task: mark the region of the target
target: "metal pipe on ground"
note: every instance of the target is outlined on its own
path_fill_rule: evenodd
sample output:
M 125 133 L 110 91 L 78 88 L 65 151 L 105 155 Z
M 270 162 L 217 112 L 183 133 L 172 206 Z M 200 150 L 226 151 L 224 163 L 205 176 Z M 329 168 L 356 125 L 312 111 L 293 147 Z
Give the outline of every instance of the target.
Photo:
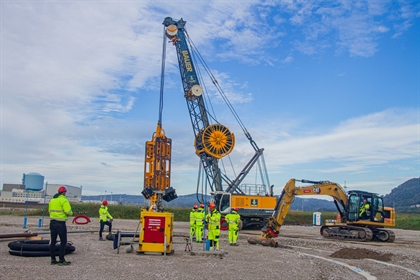
M 79 230 L 81 231 L 74 230 L 70 230 L 72 231 L 67 231 L 67 233 L 87 233 L 98 232 L 98 230 Z M 41 231 L 43 232 L 38 232 L 38 234 L 50 234 L 50 231 Z
M 95 230 L 70 230 L 66 232 L 68 233 L 86 233 L 99 232 L 99 230 L 97 229 Z M 134 231 L 121 231 L 122 234 L 126 234 L 124 233 L 131 234 L 129 233 L 133 234 L 137 232 Z M 50 231 L 39 231 L 41 232 L 37 232 L 37 234 L 50 234 Z
M 37 232 L 32 232 L 14 233 L 0 234 L 0 239 L 17 238 L 33 237 L 44 234 L 50 234 L 50 231 L 41 231 Z M 77 233 L 94 233 L 99 231 L 97 230 L 70 230 L 72 231 L 67 231 L 68 234 Z M 136 233 L 133 231 L 124 231 L 121 233 Z
M 37 233 L 8 233 L 6 234 L 0 234 L 0 238 L 7 238 L 24 237 L 31 237 L 36 236 L 39 234 Z

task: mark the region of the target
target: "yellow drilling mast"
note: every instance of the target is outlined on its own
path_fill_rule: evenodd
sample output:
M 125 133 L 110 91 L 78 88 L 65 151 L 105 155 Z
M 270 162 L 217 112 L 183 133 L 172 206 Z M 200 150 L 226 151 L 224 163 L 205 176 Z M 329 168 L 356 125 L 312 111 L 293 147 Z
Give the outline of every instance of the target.
M 151 141 L 146 141 L 145 150 L 144 175 L 144 187 L 142 193 L 145 198 L 149 200 L 150 204 L 147 210 L 140 211 L 140 217 L 142 228 L 139 237 L 139 247 L 137 251 L 139 253 L 153 252 L 155 253 L 170 254 L 174 252 L 172 247 L 173 233 L 174 213 L 164 212 L 163 201 L 169 202 L 177 197 L 175 189 L 170 186 L 171 166 L 171 158 L 172 140 L 166 136 L 162 127 L 163 93 L 166 43 L 164 38 L 163 48 L 161 81 L 159 111 L 159 119 L 156 130 L 153 134 Z
M 150 202 L 149 212 L 159 212 L 163 211 L 162 199 L 167 201 L 167 196 L 174 190 L 170 186 L 171 156 L 172 140 L 166 137 L 164 130 L 163 130 L 160 122 L 158 122 L 156 130 L 152 136 L 152 140 L 146 142 L 144 170 L 144 187 L 143 194 Z
M 145 198 L 150 201 L 150 205 L 148 209 L 140 212 L 140 216 L 142 228 L 139 238 L 139 244 L 138 253 L 154 252 L 156 253 L 169 254 L 173 253 L 172 242 L 174 217 L 173 213 L 164 212 L 163 205 L 163 200 L 169 202 L 177 197 L 175 191 L 170 185 L 171 149 L 172 140 L 166 136 L 159 121 L 156 130 L 152 137 L 152 140 L 146 142 L 144 173 L 144 188 L 142 192 Z

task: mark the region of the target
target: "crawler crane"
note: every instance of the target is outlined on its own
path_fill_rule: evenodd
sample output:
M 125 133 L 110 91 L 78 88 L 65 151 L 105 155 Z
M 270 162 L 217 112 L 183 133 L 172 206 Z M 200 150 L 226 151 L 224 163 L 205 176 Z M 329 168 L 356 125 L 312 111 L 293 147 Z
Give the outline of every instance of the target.
M 203 65 L 213 83 L 225 101 L 241 127 L 255 152 L 244 168 L 232 180 L 220 167 L 220 160 L 232 153 L 235 143 L 235 135 L 225 126 L 219 123 L 208 110 L 203 96 L 205 92 L 201 86 L 202 80 L 193 61 L 193 56 L 203 62 L 201 57 L 191 41 L 185 28 L 186 20 L 177 20 L 167 17 L 163 22 L 167 37 L 176 48 L 184 95 L 189 112 L 194 134 L 194 141 L 195 151 L 200 160 L 205 179 L 205 184 L 210 188 L 212 197 L 219 211 L 223 214 L 229 213 L 231 208 L 238 208 L 244 227 L 261 227 L 264 220 L 269 217 L 276 203 L 276 199 L 273 195 L 272 189 L 269 185 L 268 175 L 266 171 L 263 153 L 264 149 L 259 148 L 246 129 L 221 89 L 217 81 L 204 62 Z M 244 179 L 256 164 L 260 171 L 261 184 L 245 184 Z M 205 202 L 199 196 L 199 189 L 197 185 L 197 198 L 200 203 Z M 191 53 L 190 49 L 196 52 Z

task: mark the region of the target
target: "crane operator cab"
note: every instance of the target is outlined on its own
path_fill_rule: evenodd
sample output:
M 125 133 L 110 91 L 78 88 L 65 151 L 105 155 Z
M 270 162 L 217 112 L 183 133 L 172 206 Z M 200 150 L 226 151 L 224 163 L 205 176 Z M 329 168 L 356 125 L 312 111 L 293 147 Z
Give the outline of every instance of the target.
M 211 193 L 213 197 L 212 197 L 218 211 L 224 214 L 230 213 L 231 207 L 231 194 L 223 191 L 217 191 L 215 192 L 211 192 Z
M 379 222 L 384 222 L 384 218 L 388 218 L 386 212 L 384 212 L 384 208 L 383 199 L 376 194 L 362 191 L 349 191 L 349 204 L 347 216 L 347 220 L 350 222 L 356 222 L 360 220 L 366 221 Z

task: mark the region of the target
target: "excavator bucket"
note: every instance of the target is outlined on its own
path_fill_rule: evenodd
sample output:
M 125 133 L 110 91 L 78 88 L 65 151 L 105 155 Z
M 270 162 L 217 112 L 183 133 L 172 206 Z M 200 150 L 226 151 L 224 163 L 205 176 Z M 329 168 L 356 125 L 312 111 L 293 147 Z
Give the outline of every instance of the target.
M 249 238 L 248 239 L 248 243 L 251 244 L 258 244 L 264 246 L 272 247 L 277 248 L 279 243 L 272 239 L 263 238 L 259 237 L 251 237 Z

